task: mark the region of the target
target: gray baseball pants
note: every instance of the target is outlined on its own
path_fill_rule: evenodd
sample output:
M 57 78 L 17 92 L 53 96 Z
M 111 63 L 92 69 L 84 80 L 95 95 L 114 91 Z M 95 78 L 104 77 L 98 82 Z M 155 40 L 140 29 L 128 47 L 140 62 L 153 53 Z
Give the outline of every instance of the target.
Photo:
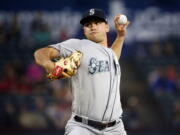
M 106 128 L 102 130 L 97 129 L 86 124 L 84 124 L 80 122 L 75 121 L 73 117 L 71 117 L 69 121 L 68 121 L 66 126 L 65 129 L 65 135 L 127 135 L 127 134 L 124 128 L 124 125 L 121 119 L 118 120 L 117 124 L 114 125 L 114 126 Z

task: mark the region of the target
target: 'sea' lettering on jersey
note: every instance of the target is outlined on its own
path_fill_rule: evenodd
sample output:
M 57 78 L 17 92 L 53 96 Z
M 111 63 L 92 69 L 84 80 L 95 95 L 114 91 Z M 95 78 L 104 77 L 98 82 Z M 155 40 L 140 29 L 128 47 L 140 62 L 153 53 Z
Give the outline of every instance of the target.
M 109 64 L 109 62 L 104 60 L 99 60 L 99 62 L 96 58 L 92 57 L 89 62 L 88 68 L 88 72 L 91 74 L 94 74 L 100 72 L 106 72 L 110 71 Z

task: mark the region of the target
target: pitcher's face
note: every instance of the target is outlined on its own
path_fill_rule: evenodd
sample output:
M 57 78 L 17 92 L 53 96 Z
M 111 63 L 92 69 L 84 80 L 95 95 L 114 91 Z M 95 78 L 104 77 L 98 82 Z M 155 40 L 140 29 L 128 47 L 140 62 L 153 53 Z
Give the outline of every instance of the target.
M 83 29 L 84 29 L 84 33 L 86 37 L 86 38 L 97 43 L 98 43 L 102 42 L 107 39 L 107 32 L 109 32 L 109 25 L 104 22 L 105 21 L 97 20 L 92 20 L 88 21 L 86 24 L 85 22 Z

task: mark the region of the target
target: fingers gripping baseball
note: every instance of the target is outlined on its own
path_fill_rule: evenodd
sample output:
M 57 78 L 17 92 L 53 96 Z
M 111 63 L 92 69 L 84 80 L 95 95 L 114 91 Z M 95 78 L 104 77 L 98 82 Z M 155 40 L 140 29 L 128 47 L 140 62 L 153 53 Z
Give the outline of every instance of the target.
M 122 14 L 119 14 L 115 16 L 114 21 L 117 32 L 119 35 L 120 36 L 124 36 L 126 34 L 126 30 L 128 26 L 130 23 L 127 19 L 127 17 L 126 16 Z
M 47 75 L 47 78 L 51 79 L 49 80 L 54 80 L 64 78 L 69 78 L 73 76 L 77 73 L 78 67 L 79 69 L 81 59 L 83 55 L 81 52 L 78 51 L 73 53 L 68 57 L 59 59 L 56 63 L 55 61 L 55 67 L 52 72 Z

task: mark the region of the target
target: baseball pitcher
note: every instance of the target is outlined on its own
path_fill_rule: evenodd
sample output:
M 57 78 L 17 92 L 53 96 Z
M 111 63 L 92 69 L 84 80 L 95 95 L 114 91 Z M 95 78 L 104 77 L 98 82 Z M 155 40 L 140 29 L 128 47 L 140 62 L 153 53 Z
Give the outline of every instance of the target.
M 52 80 L 64 78 L 68 78 L 70 82 L 70 86 L 72 93 L 73 97 L 72 108 L 72 115 L 68 122 L 65 128 L 65 135 L 127 135 L 122 121 L 122 109 L 120 99 L 120 78 L 121 74 L 119 62 L 118 61 L 120 57 L 122 48 L 126 33 L 126 29 L 129 23 L 128 21 L 124 24 L 119 24 L 118 21 L 120 15 L 115 16 L 114 21 L 117 32 L 117 36 L 111 47 L 112 48 L 108 48 L 107 39 L 107 34 L 109 31 L 109 27 L 107 19 L 105 14 L 103 10 L 99 9 L 90 9 L 85 13 L 80 21 L 84 30 L 84 34 L 87 39 L 71 39 L 36 50 L 34 54 L 35 59 L 36 63 L 43 67 L 47 72 L 47 77 Z

